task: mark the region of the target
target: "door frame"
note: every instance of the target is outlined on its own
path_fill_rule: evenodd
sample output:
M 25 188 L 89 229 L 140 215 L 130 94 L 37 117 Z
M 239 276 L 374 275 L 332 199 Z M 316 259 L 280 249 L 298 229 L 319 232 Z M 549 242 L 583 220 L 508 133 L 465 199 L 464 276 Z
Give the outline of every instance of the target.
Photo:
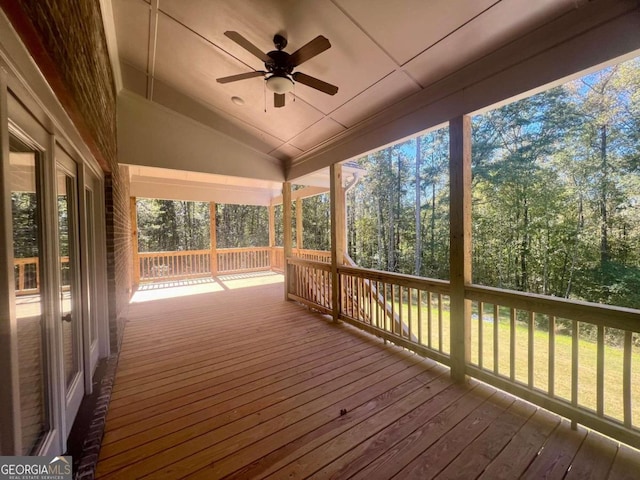
M 64 346 L 63 329 L 60 327 L 61 369 L 63 381 L 61 387 L 65 390 L 64 430 L 66 438 L 69 434 L 81 402 L 85 394 L 85 374 L 84 335 L 86 319 L 83 315 L 84 311 L 86 288 L 83 288 L 83 277 L 82 273 L 83 265 L 81 251 L 87 248 L 82 248 L 81 207 L 81 195 L 84 191 L 84 187 L 80 182 L 80 164 L 56 141 L 54 149 L 55 165 L 53 179 L 56 192 L 54 209 L 56 213 L 55 243 L 60 246 L 59 238 L 58 209 L 58 174 L 61 173 L 65 176 L 67 203 L 68 248 L 70 281 L 71 323 L 72 348 L 77 354 L 77 369 L 71 382 L 68 386 L 64 370 Z M 59 302 L 54 314 L 55 320 L 59 325 L 63 325 L 60 313 L 62 307 Z M 56 262 L 56 274 L 61 271 L 60 253 L 58 248 Z M 57 296 L 62 292 L 61 280 L 59 280 Z

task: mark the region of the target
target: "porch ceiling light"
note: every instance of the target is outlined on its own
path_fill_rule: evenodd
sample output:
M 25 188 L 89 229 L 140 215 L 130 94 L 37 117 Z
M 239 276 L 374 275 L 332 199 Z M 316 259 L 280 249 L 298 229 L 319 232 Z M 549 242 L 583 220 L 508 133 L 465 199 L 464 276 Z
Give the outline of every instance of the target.
M 272 91 L 278 94 L 283 94 L 292 91 L 294 84 L 292 80 L 286 76 L 272 75 L 271 77 L 267 78 L 266 83 L 267 87 Z

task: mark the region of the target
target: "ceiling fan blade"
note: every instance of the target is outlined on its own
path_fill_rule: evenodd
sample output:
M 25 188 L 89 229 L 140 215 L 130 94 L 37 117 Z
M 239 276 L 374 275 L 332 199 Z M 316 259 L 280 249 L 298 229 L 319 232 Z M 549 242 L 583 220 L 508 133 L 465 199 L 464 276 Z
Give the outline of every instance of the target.
M 285 105 L 285 95 L 283 94 L 274 93 L 274 107 L 278 108 L 286 106 Z
M 301 83 L 318 90 L 324 93 L 331 95 L 335 95 L 338 91 L 338 87 L 313 77 L 300 72 L 296 72 L 291 75 L 295 81 Z
M 246 73 L 223 77 L 216 79 L 217 82 L 223 84 L 260 76 L 264 76 L 266 72 L 262 71 L 253 71 Z
M 257 47 L 239 33 L 234 31 L 225 31 L 224 34 L 226 36 L 264 62 L 270 61 L 270 58 Z
M 325 37 L 320 35 L 309 42 L 290 55 L 289 60 L 289 64 L 294 67 L 299 65 L 307 61 L 331 47 L 329 40 Z

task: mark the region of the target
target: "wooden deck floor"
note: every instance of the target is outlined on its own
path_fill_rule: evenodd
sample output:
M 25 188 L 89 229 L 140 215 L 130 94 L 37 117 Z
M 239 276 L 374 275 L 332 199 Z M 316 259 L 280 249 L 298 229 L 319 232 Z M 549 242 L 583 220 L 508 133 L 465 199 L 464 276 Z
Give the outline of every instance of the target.
M 282 276 L 267 274 L 174 288 L 151 288 L 137 293 L 126 329 L 97 472 L 98 478 L 231 478 L 402 479 L 533 478 L 601 479 L 640 478 L 640 462 L 638 452 L 580 428 L 574 432 L 566 421 L 481 383 L 451 384 L 445 367 L 395 348 L 343 324 L 338 326 L 294 303 L 283 301 Z

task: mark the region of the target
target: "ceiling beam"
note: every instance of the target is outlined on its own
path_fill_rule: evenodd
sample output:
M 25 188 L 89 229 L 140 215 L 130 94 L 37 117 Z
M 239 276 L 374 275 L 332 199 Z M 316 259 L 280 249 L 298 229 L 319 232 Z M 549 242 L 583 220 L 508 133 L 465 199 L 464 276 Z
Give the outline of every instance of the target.
M 291 192 L 291 200 L 295 201 L 299 199 L 309 198 L 315 196 L 327 193 L 331 190 L 327 187 L 308 186 L 301 189 L 296 190 Z M 281 194 L 277 196 L 272 198 L 270 205 L 278 205 L 283 203 L 283 198 Z

